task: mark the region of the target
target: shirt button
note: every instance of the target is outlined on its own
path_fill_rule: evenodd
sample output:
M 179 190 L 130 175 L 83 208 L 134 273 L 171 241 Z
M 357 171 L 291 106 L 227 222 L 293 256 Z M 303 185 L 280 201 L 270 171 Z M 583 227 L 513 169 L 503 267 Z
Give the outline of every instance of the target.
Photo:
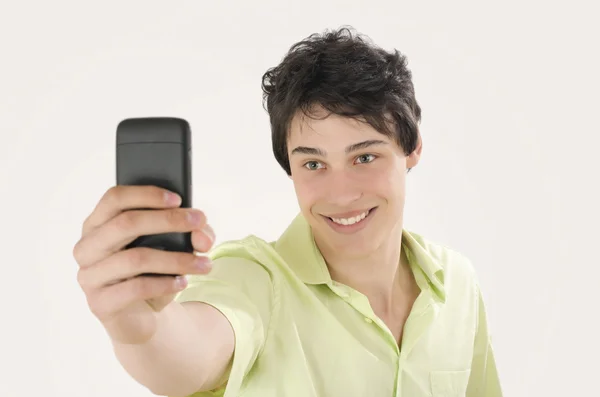
M 367 323 L 371 324 L 373 321 L 372 319 L 368 317 L 364 317 L 364 321 Z

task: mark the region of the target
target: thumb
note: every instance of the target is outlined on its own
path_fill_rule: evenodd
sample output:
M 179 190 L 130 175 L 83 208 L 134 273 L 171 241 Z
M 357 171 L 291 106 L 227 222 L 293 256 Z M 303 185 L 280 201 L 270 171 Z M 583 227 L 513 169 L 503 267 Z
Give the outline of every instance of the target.
M 170 295 L 153 298 L 146 301 L 146 302 L 154 312 L 159 312 L 161 311 L 174 300 L 176 294 L 170 294 Z

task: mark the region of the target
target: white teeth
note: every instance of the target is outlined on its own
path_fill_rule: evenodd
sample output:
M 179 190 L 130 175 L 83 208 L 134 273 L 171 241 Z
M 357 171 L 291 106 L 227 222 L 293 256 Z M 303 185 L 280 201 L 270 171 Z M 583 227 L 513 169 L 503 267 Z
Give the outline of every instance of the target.
M 364 219 L 369 213 L 369 211 L 366 211 L 361 214 L 355 217 L 347 218 L 331 218 L 334 222 L 343 225 L 352 225 Z

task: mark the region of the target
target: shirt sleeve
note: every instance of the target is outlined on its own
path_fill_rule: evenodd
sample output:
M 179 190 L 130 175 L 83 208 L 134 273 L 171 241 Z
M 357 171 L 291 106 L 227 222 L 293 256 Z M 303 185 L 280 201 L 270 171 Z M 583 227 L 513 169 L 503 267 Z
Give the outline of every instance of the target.
M 478 317 L 477 331 L 475 337 L 471 371 L 466 397 L 502 397 L 502 391 L 499 379 L 498 372 L 494 355 L 484 301 L 480 290 L 478 290 Z
M 236 257 L 220 257 L 213 260 L 213 268 L 208 275 L 188 275 L 188 286 L 176 296 L 175 301 L 182 303 L 193 301 L 206 303 L 217 309 L 227 318 L 233 329 L 235 338 L 235 345 L 233 359 L 226 376 L 227 383 L 218 389 L 206 394 L 199 393 L 193 396 L 214 395 L 236 396 L 240 393 L 243 381 L 255 362 L 265 342 L 267 329 L 270 322 L 273 294 L 273 288 L 269 272 L 257 262 L 246 258 Z

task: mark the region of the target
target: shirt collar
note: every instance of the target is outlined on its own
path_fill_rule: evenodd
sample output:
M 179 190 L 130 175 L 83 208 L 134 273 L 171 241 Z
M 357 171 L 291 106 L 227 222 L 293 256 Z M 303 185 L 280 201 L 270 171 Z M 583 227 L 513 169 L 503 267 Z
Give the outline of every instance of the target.
M 315 242 L 311 227 L 300 212 L 280 237 L 274 244 L 275 249 L 288 265 L 305 284 L 330 284 L 332 280 L 324 259 Z M 444 268 L 432 254 L 428 248 L 429 243 L 419 234 L 403 229 L 402 234 L 402 243 L 410 263 L 420 268 L 433 290 L 441 300 L 445 302 L 444 275 Z

